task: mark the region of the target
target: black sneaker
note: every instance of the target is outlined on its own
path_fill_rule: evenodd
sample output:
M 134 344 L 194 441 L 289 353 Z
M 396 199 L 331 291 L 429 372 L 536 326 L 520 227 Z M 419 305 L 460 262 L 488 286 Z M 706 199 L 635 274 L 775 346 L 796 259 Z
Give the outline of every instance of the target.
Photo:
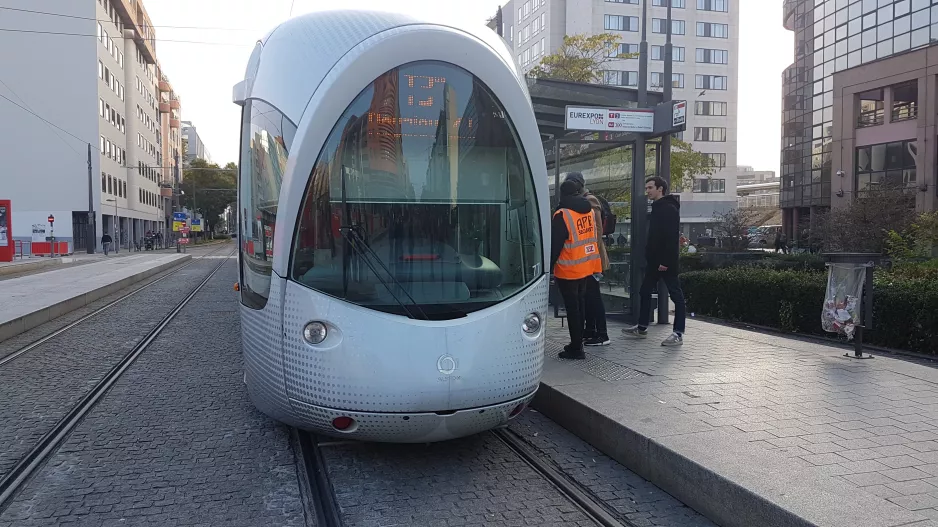
M 558 355 L 559 358 L 564 359 L 585 359 L 585 355 L 582 349 L 576 350 L 572 347 L 573 346 L 569 344 L 564 347 L 564 351 L 560 352 Z
M 601 336 L 599 337 L 594 337 L 584 340 L 584 346 L 605 346 L 610 344 L 611 342 L 608 336 Z

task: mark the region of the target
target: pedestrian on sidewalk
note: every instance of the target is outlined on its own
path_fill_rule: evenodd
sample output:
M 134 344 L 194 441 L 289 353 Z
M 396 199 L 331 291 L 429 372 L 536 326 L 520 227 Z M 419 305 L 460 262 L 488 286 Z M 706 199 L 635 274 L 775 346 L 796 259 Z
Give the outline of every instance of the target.
M 551 226 L 551 270 L 565 305 L 571 341 L 559 355 L 561 359 L 584 359 L 583 340 L 586 282 L 596 273 L 601 272 L 601 262 L 596 239 L 597 226 L 594 221 L 593 210 L 588 200 L 581 195 L 581 188 L 576 182 L 567 180 L 560 187 L 561 195 L 558 206 L 553 215 Z
M 589 201 L 593 211 L 596 234 L 595 238 L 600 255 L 601 267 L 601 272 L 595 274 L 587 282 L 585 296 L 585 326 L 583 336 L 585 346 L 604 346 L 610 343 L 607 330 L 606 315 L 600 288 L 600 282 L 603 277 L 602 273 L 609 269 L 609 259 L 605 244 L 602 238 L 604 221 L 604 213 L 601 201 L 586 188 L 584 176 L 579 172 L 570 172 L 565 179 L 576 182 L 580 188 L 580 194 Z
M 683 335 L 685 331 L 685 302 L 679 279 L 680 204 L 672 195 L 668 194 L 668 183 L 660 177 L 653 177 L 646 180 L 645 193 L 653 202 L 646 246 L 646 267 L 643 281 L 640 290 L 640 309 L 638 319 L 638 325 L 621 330 L 625 336 L 637 338 L 646 338 L 650 317 L 651 294 L 657 290 L 658 280 L 664 280 L 671 299 L 675 305 L 674 321 L 672 334 L 662 342 L 662 346 L 679 346 L 683 344 Z M 668 300 L 659 298 L 660 303 Z
M 102 237 L 101 241 L 105 257 L 109 252 L 110 244 L 112 243 L 112 239 L 110 235 L 106 231 Z

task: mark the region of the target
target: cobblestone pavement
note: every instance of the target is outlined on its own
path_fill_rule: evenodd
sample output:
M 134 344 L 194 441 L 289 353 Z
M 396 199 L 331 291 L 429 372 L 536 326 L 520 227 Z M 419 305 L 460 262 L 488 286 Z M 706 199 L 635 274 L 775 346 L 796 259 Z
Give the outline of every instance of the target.
M 4 474 L 66 413 L 187 294 L 204 278 L 214 265 L 212 260 L 198 261 L 125 301 L 90 319 L 0 367 L 0 445 L 0 474 Z M 6 354 L 16 351 L 5 342 Z
M 287 429 L 266 418 L 251 406 L 242 384 L 239 319 L 232 285 L 237 279 L 237 266 L 231 259 L 116 384 L 110 393 L 95 407 L 40 472 L 0 517 L 0 527 L 23 527 L 57 525 L 120 526 L 141 525 L 166 526 L 300 526 L 305 524 L 294 462 Z
M 464 439 L 427 445 L 385 445 L 361 444 L 323 447 L 323 454 L 347 527 L 412 526 L 501 526 L 508 527 L 534 525 L 545 527 L 561 526 L 574 527 L 595 525 L 589 518 L 492 434 L 481 434 Z
M 570 364 L 605 381 L 621 384 L 623 393 L 654 396 L 677 411 L 788 457 L 797 467 L 834 477 L 848 487 L 859 487 L 905 508 L 938 520 L 938 368 L 878 355 L 875 359 L 860 361 L 844 358 L 842 348 L 690 320 L 682 348 L 663 348 L 659 345 L 671 328 L 652 326 L 645 341 L 626 340 L 620 333 L 621 324 L 609 322 L 610 347 L 588 349 L 589 360 Z M 555 346 L 567 343 L 567 331 L 557 319 L 549 319 L 549 339 Z
M 710 521 L 657 487 L 608 457 L 535 410 L 530 409 L 513 421 L 511 427 L 529 446 L 533 447 L 582 488 L 600 500 L 635 527 L 716 527 Z

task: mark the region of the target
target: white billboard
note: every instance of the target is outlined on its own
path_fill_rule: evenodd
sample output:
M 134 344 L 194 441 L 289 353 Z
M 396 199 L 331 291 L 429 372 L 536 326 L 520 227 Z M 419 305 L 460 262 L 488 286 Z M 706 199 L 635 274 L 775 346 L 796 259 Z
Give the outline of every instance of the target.
M 567 106 L 565 114 L 565 128 L 571 130 L 623 132 L 646 132 L 650 133 L 654 131 L 654 109 L 591 108 L 587 107 L 577 107 Z

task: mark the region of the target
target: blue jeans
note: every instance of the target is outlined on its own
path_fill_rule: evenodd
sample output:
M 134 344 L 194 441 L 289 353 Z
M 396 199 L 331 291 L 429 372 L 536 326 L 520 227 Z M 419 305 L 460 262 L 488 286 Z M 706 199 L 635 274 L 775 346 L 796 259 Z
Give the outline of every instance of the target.
M 659 271 L 656 266 L 650 266 L 646 270 L 644 279 L 640 291 L 640 308 L 638 325 L 643 328 L 648 328 L 650 317 L 651 295 L 656 292 L 659 279 L 663 280 L 667 287 L 670 298 L 675 303 L 675 311 L 673 325 L 673 331 L 683 335 L 685 331 L 686 309 L 684 296 L 676 270 Z M 658 302 L 666 302 L 666 299 L 659 298 Z

